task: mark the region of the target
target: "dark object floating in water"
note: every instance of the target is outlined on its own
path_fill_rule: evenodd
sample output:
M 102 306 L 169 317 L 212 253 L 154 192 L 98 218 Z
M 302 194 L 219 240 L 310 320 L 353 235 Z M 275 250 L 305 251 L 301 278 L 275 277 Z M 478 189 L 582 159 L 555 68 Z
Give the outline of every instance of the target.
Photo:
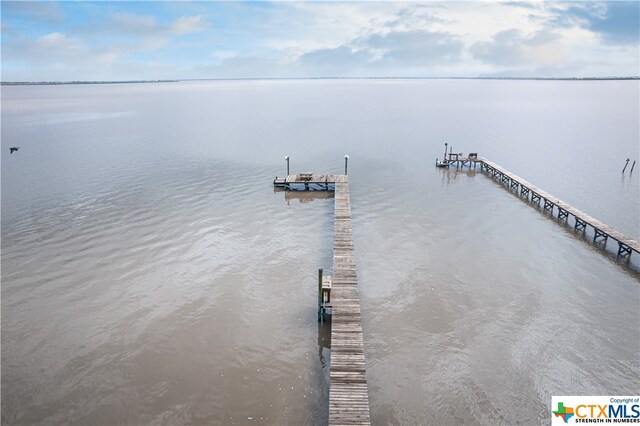
M 18 151 L 19 149 L 19 147 L 10 147 L 10 154 L 14 154 L 13 153 Z

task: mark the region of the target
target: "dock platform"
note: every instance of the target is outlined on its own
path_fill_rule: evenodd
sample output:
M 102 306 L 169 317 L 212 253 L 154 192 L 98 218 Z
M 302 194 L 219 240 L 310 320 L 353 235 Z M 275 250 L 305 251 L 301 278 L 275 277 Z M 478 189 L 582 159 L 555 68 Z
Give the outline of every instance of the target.
M 326 174 L 304 173 L 299 173 L 280 178 L 276 177 L 273 182 L 274 187 L 289 190 L 314 191 L 312 190 L 325 191 L 335 191 L 335 184 L 343 175 Z

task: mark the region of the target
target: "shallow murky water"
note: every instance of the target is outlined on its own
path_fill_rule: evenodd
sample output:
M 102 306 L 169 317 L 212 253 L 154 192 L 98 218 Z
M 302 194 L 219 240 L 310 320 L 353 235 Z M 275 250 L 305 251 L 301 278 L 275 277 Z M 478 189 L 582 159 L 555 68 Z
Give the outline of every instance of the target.
M 622 263 L 534 208 L 479 172 L 434 169 L 446 141 L 457 151 L 476 151 L 630 236 L 640 239 L 640 170 L 620 175 L 626 157 L 639 161 L 638 82 L 325 80 L 321 81 L 229 81 L 163 84 L 2 87 L 2 420 L 4 424 L 323 424 L 328 415 L 328 330 L 317 325 L 315 308 L 317 267 L 331 268 L 333 201 L 330 197 L 274 192 L 270 180 L 285 173 L 284 155 L 290 155 L 292 171 L 341 172 L 343 154 L 348 154 L 354 234 L 363 316 L 372 419 L 375 424 L 549 423 L 551 395 L 637 394 L 640 390 L 640 259 Z M 9 145 L 22 147 L 17 154 L 7 155 Z

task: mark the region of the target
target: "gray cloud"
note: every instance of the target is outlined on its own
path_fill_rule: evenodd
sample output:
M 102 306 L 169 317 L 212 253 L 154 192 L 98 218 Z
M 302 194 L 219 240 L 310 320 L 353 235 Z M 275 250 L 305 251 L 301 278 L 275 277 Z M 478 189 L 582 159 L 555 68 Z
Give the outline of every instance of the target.
M 415 31 L 393 32 L 383 35 L 377 34 L 358 40 L 357 44 L 365 47 L 370 50 L 380 52 L 381 57 L 378 61 L 391 64 L 402 63 L 411 66 L 430 66 L 434 64 L 447 64 L 458 61 L 460 59 L 464 44 L 449 34 L 416 30 Z
M 510 29 L 499 33 L 489 42 L 476 42 L 469 47 L 469 52 L 477 59 L 489 64 L 510 67 L 526 65 L 534 63 L 532 51 L 533 50 L 547 46 L 551 46 L 560 38 L 555 34 L 551 32 L 539 32 L 529 37 L 525 36 L 517 29 Z
M 108 16 L 109 23 L 100 31 L 108 30 L 114 33 L 125 34 L 142 35 L 155 34 L 159 32 L 155 17 L 151 16 L 143 16 L 126 13 L 113 13 Z
M 315 76 L 325 75 L 338 76 L 347 76 L 352 74 L 355 69 L 366 67 L 372 58 L 371 54 L 362 50 L 354 50 L 346 45 L 331 49 L 321 49 L 309 52 L 301 56 L 297 61 L 298 65 L 307 72 Z
M 298 59 L 298 63 L 307 74 L 320 75 L 327 72 L 331 75 L 350 76 L 374 71 L 380 73 L 387 69 L 396 71 L 402 67 L 420 68 L 436 65 L 440 66 L 454 63 L 460 60 L 464 44 L 447 34 L 424 31 L 396 31 L 384 35 L 376 34 L 358 38 L 347 45 L 343 45 L 332 49 L 321 49 L 309 52 L 303 55 Z
M 136 15 L 128 13 L 113 13 L 108 16 L 109 23 L 99 30 L 118 34 L 127 35 L 156 36 L 161 36 L 182 35 L 200 32 L 207 29 L 210 25 L 200 15 L 194 16 L 183 16 L 174 20 L 171 24 L 165 25 L 161 25 L 157 23 L 155 17 L 149 16 Z

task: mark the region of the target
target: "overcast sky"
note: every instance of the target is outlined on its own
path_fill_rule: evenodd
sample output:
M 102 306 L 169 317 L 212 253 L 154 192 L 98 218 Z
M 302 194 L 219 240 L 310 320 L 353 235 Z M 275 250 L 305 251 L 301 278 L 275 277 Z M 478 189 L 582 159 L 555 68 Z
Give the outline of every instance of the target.
M 640 2 L 459 2 L 206 2 L 198 1 L 136 2 L 76 1 L 58 2 L 21 2 L 2 1 L 2 81 L 170 79 L 202 78 L 305 77 L 466 77 L 491 76 L 534 77 L 596 77 L 640 75 Z

